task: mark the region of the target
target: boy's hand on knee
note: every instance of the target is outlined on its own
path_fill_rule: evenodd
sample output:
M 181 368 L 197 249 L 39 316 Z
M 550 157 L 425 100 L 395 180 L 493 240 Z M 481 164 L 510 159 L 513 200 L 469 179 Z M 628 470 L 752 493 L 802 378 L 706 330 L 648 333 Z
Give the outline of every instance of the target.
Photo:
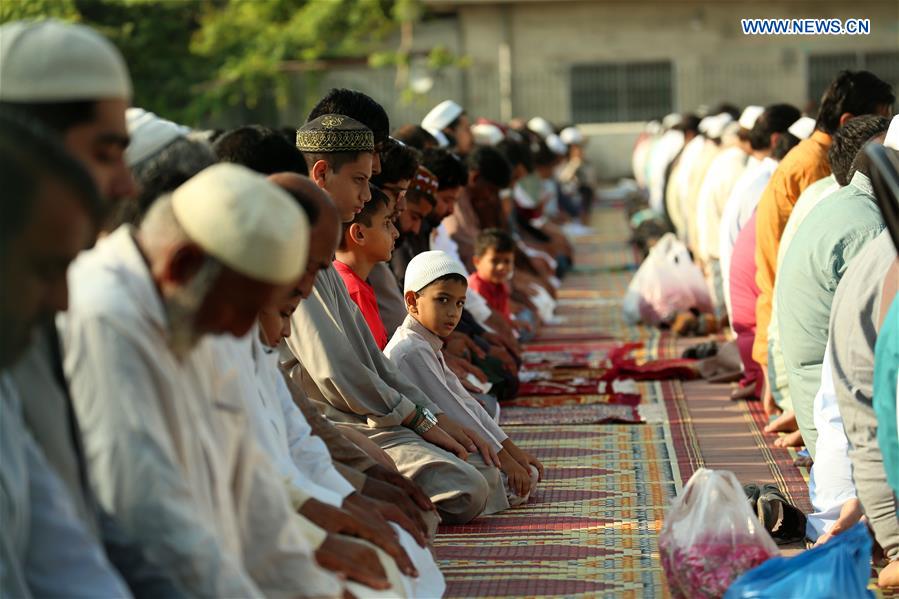
M 520 497 L 526 496 L 530 491 L 530 477 L 528 471 L 515 459 L 506 450 L 502 450 L 499 455 L 501 462 L 501 468 L 508 480 L 509 487 L 514 493 Z
M 370 479 L 374 479 L 393 486 L 401 490 L 421 509 L 427 511 L 436 511 L 436 507 L 428 496 L 414 481 L 399 473 L 388 469 L 378 464 L 376 464 L 364 472 Z
M 489 466 L 493 466 L 500 467 L 500 462 L 495 451 L 485 440 L 474 432 L 456 423 L 443 413 L 438 418 L 438 425 L 442 428 L 472 453 L 476 451 L 480 453 L 485 463 Z
M 469 451 L 452 436 L 441 427 L 439 423 L 421 435 L 423 439 L 441 448 L 454 454 L 463 461 L 467 459 Z M 471 447 L 473 452 L 475 447 Z

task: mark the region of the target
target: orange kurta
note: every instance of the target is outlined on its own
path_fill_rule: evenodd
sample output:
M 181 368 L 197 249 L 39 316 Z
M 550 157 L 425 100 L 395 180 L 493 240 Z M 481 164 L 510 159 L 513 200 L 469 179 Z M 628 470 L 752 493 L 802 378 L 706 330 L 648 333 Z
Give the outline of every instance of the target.
M 767 332 L 771 316 L 772 302 L 779 244 L 781 237 L 794 205 L 804 189 L 817 180 L 829 175 L 831 171 L 827 153 L 833 140 L 829 134 L 816 130 L 809 139 L 802 141 L 785 156 L 772 176 L 762 195 L 757 209 L 756 226 L 756 281 L 760 291 L 756 306 L 756 335 L 753 347 L 753 358 L 761 365 L 767 365 Z

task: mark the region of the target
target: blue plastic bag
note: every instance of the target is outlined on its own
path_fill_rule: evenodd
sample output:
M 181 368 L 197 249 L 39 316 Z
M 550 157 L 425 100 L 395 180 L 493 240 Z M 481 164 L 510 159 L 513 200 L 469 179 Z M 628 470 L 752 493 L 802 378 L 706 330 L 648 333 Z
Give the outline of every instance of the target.
M 774 557 L 735 580 L 725 595 L 723 599 L 780 599 L 833 598 L 837 599 L 870 598 L 875 597 L 867 588 L 871 571 L 870 564 L 872 542 L 865 524 L 859 523 L 849 530 L 833 538 L 824 545 L 811 549 L 791 558 Z

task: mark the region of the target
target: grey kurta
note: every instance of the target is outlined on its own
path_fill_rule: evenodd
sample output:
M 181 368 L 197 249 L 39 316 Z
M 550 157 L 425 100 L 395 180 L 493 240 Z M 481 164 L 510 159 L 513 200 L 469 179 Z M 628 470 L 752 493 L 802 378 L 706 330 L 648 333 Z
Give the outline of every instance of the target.
M 899 520 L 897 516 L 897 504 L 891 488 L 884 478 L 884 462 L 877 438 L 877 417 L 872 406 L 874 356 L 885 278 L 896 258 L 896 251 L 888 232 L 884 231 L 860 251 L 848 265 L 834 296 L 830 322 L 830 334 L 834 383 L 837 400 L 846 435 L 849 440 L 849 456 L 852 463 L 852 474 L 859 497 L 877 540 L 890 560 L 899 559 Z
M 128 590 L 110 565 L 97 539 L 84 527 L 82 519 L 76 514 L 68 492 L 45 459 L 23 423 L 18 395 L 6 372 L 0 371 L 0 482 L 0 519 L 3 529 L 0 535 L 0 596 L 12 599 L 26 599 L 32 596 L 85 598 L 98 597 L 129 597 Z
M 472 454 L 468 463 L 426 441 L 401 423 L 420 405 L 438 414 L 442 412 L 423 392 L 405 378 L 378 348 L 360 311 L 350 298 L 343 281 L 332 265 L 318 273 L 312 295 L 300 304 L 292 317 L 293 333 L 286 343 L 299 363 L 292 370 L 292 378 L 301 384 L 311 400 L 316 401 L 331 420 L 353 426 L 387 451 L 403 474 L 412 478 L 431 497 L 446 522 L 464 523 L 479 515 L 487 504 L 492 489 L 502 489 L 497 479 L 487 483 L 486 477 L 499 478 L 498 469 L 487 466 L 480 457 Z
M 48 335 L 41 331 L 40 335 L 35 335 L 33 345 L 11 371 L 13 380 L 23 401 L 22 409 L 25 422 L 42 451 L 68 489 L 73 505 L 86 528 L 95 535 L 99 537 L 99 529 L 96 503 L 82 477 L 87 475 L 81 472 L 73 433 L 81 434 L 72 430 L 74 422 L 69 419 L 71 407 L 52 370 Z
M 386 330 L 388 340 L 402 323 L 406 315 L 405 303 L 397 281 L 388 263 L 383 262 L 375 265 L 369 274 L 368 281 L 375 291 L 379 311 Z

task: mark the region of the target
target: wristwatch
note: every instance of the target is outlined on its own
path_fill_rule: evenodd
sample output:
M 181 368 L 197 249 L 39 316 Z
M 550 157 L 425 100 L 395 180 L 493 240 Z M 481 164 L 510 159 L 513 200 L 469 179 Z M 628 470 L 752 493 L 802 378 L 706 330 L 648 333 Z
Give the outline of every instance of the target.
M 424 434 L 437 425 L 437 418 L 429 409 L 417 406 L 415 416 L 410 424 L 410 428 L 420 435 Z

